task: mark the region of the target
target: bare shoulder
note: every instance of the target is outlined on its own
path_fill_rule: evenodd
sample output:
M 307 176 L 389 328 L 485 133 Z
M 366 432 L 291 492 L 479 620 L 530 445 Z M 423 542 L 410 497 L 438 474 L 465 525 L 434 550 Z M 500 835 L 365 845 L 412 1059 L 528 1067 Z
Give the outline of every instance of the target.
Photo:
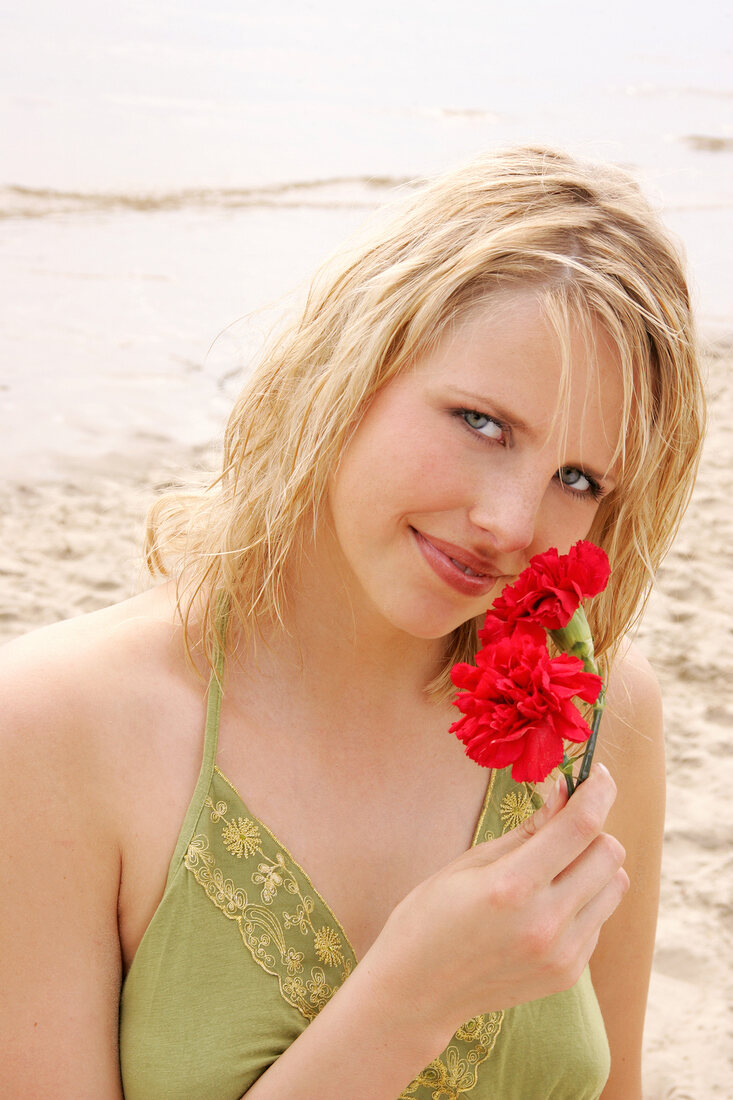
M 0 1094 L 118 1097 L 117 1015 L 121 972 L 118 901 L 124 852 L 130 841 L 126 806 L 134 802 L 133 772 L 145 773 L 143 745 L 157 740 L 150 733 L 157 681 L 175 709 L 181 676 L 175 627 L 159 596 L 147 594 L 121 605 L 34 632 L 0 648 L 0 825 L 4 840 L 0 861 L 3 886 L 0 912 L 0 1032 L 4 1036 Z
M 186 662 L 182 636 L 171 595 L 162 586 L 109 608 L 35 631 L 0 648 L 0 749 L 4 764 L 0 788 L 7 786 L 0 801 L 0 816 L 23 815 L 31 807 L 61 833 L 84 832 L 86 856 L 98 858 L 106 873 L 113 863 L 118 882 L 122 863 L 132 850 L 144 807 L 156 801 L 156 788 L 166 801 L 166 785 L 179 779 L 183 795 L 190 789 L 200 758 L 199 743 L 203 726 L 205 683 L 194 674 Z
M 655 675 L 648 661 L 635 645 L 627 645 L 616 658 L 609 679 L 606 707 L 600 729 L 596 757 L 608 767 L 616 782 L 618 793 L 607 823 L 607 829 L 619 838 L 627 850 L 627 869 L 634 867 L 637 856 L 642 856 L 647 868 L 639 874 L 646 889 L 647 875 L 658 876 L 666 801 L 666 773 L 661 691 Z
M 616 776 L 629 776 L 648 765 L 656 769 L 664 757 L 664 748 L 661 693 L 657 678 L 649 662 L 636 645 L 628 642 L 621 650 L 614 663 L 609 679 L 606 705 L 598 748 L 599 756 Z
M 606 707 L 600 729 L 596 757 L 610 769 L 617 786 L 618 794 L 607 823 L 607 829 L 620 839 L 627 851 L 627 870 L 636 874 L 634 886 L 656 893 L 666 804 L 666 774 L 661 692 L 655 675 L 649 663 L 636 646 L 628 644 L 617 657 L 609 678 Z
M 618 655 L 609 678 L 606 708 L 601 725 L 596 756 L 610 769 L 617 786 L 617 798 L 607 820 L 606 829 L 620 840 L 626 851 L 625 866 L 631 885 L 621 904 L 603 927 L 591 963 L 593 982 L 605 1023 L 612 1054 L 611 1076 L 603 1094 L 604 1099 L 641 1097 L 641 1042 L 658 907 L 661 856 L 665 807 L 665 770 L 661 699 L 658 683 L 650 665 L 636 646 L 629 645 Z
M 142 701 L 151 681 L 180 675 L 182 644 L 174 618 L 172 600 L 159 588 L 100 611 L 38 629 L 0 647 L 0 729 L 6 747 L 21 751 L 26 758 L 49 753 L 63 769 L 88 755 L 91 765 L 108 739 L 107 721 L 116 713 L 118 733 L 124 733 L 121 717 Z

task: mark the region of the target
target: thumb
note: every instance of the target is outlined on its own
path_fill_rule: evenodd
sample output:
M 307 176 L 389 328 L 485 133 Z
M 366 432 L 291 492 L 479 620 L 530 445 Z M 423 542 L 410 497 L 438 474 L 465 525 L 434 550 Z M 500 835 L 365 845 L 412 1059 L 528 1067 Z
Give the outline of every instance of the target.
M 497 838 L 474 846 L 467 855 L 475 853 L 475 862 L 484 865 L 492 863 L 520 847 L 544 828 L 566 803 L 568 798 L 567 787 L 564 776 L 559 775 L 545 803 L 534 813 L 521 822 L 517 827 Z

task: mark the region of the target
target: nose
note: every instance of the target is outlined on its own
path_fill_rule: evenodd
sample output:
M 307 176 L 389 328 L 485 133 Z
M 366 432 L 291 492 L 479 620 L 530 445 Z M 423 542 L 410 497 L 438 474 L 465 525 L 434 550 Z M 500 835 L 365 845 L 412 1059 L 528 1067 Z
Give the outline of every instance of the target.
M 504 477 L 492 480 L 483 486 L 469 512 L 470 522 L 482 532 L 482 540 L 493 554 L 518 555 L 527 550 L 535 540 L 540 507 L 546 488 L 546 483 L 530 476 Z

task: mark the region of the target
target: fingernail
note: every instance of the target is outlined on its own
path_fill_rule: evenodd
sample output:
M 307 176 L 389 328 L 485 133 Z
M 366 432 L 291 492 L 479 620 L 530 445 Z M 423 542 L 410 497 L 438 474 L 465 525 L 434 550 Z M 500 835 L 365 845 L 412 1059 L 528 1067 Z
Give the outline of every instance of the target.
M 552 810 L 556 809 L 560 801 L 562 788 L 565 782 L 564 776 L 560 775 L 556 780 L 554 784 L 548 800 L 548 809 Z

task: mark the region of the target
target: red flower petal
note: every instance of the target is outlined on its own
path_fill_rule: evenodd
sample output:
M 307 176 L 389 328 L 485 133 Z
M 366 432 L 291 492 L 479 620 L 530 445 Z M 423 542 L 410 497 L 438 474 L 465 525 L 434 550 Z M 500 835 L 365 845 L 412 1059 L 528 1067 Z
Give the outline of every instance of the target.
M 479 628 L 478 635 L 480 640 L 484 646 L 491 645 L 518 632 L 522 632 L 533 639 L 538 645 L 545 645 L 545 627 L 528 619 L 519 619 L 514 622 L 504 620 L 490 610 L 487 613 L 483 628 Z
M 556 767 L 563 761 L 563 747 L 561 739 L 554 738 L 548 739 L 541 729 L 530 729 L 523 742 L 522 752 L 512 768 L 512 778 L 517 782 L 540 782 Z
M 528 567 L 522 572 L 513 585 L 507 586 L 496 600 L 487 616 L 492 621 L 483 627 L 491 641 L 499 631 L 494 619 L 509 624 L 525 620 L 541 625 L 545 630 L 557 630 L 566 626 L 582 601 L 596 595 L 605 588 L 610 574 L 610 568 L 606 554 L 602 549 L 587 541 L 578 541 L 566 555 L 559 556 L 556 548 L 552 548 L 542 554 L 533 556 Z

